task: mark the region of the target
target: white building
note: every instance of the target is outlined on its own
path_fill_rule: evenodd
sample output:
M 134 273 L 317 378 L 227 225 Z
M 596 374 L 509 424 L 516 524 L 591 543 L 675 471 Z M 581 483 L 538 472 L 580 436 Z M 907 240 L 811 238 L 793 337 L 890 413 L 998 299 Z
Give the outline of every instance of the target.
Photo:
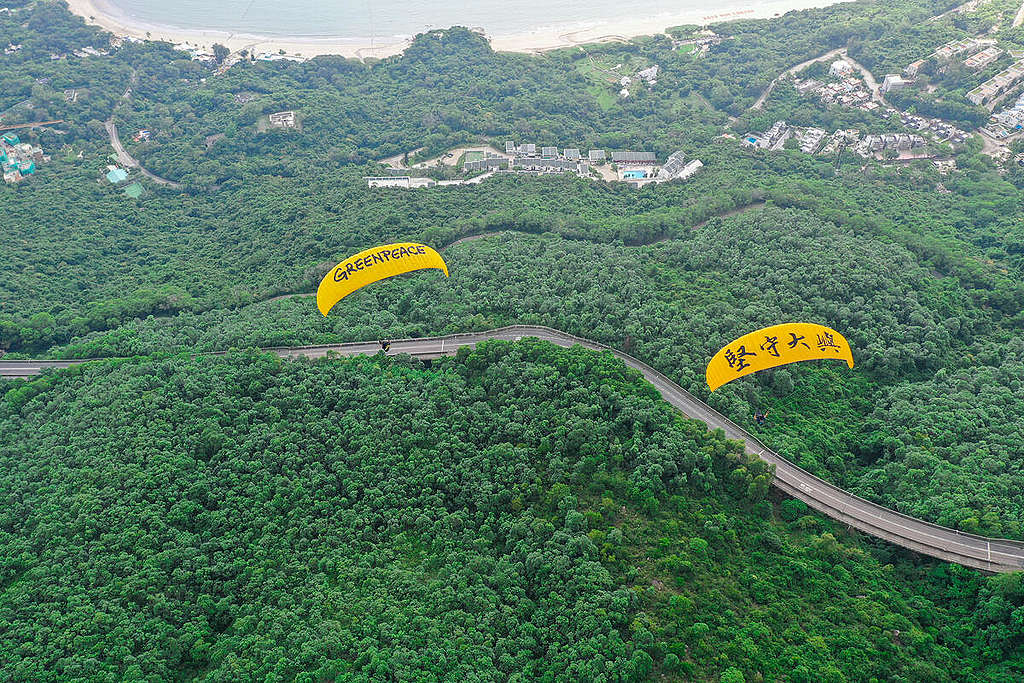
M 811 154 L 816 151 L 827 134 L 825 130 L 818 128 L 807 128 L 796 134 L 796 139 L 801 151 L 805 153 Z
M 636 74 L 638 78 L 642 79 L 652 85 L 656 83 L 656 80 L 659 69 L 658 65 L 655 65 L 639 71 Z
M 852 73 L 852 66 L 846 60 L 836 60 L 830 65 L 829 75 L 842 78 Z
M 978 69 L 985 67 L 997 60 L 1002 53 L 1001 49 L 995 46 L 989 46 L 983 50 L 969 57 L 964 63 L 966 67 Z
M 686 164 L 686 166 L 675 176 L 680 179 L 687 179 L 695 174 L 703 167 L 703 163 L 699 159 L 695 159 Z
M 269 120 L 271 125 L 279 127 L 284 127 L 291 128 L 296 126 L 296 115 L 294 111 L 285 111 L 269 114 Z
M 881 87 L 881 92 L 886 93 L 886 92 L 902 90 L 909 83 L 897 74 L 886 74 Z
M 365 177 L 368 187 L 373 188 L 386 188 L 390 187 L 405 188 L 411 188 L 430 187 L 436 184 L 435 180 L 428 178 L 415 178 L 408 176 L 378 176 L 374 177 Z
M 919 71 L 924 65 L 927 61 L 926 59 L 921 59 L 923 60 L 918 60 L 908 65 L 904 70 L 905 75 L 911 78 L 916 77 Z

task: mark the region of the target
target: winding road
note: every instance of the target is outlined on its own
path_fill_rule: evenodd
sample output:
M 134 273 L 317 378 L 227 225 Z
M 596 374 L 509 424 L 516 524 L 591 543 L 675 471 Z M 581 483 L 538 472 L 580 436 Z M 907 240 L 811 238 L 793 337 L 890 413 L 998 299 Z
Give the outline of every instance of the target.
M 181 184 L 161 177 L 154 174 L 146 169 L 133 157 L 126 151 L 120 141 L 116 125 L 112 117 L 105 122 L 105 126 L 109 136 L 111 144 L 117 155 L 118 163 L 126 167 L 137 168 L 143 175 L 157 183 L 163 185 L 177 189 L 182 188 Z
M 842 56 L 854 67 L 859 70 L 872 94 L 872 98 L 881 104 L 886 104 L 881 94 L 880 87 L 870 71 L 858 62 L 848 56 L 846 48 L 838 48 L 811 59 L 807 60 L 796 65 L 779 74 L 765 89 L 759 97 L 749 109 L 749 111 L 760 110 L 770 94 L 779 81 L 787 76 L 795 74 L 814 63 L 835 56 Z
M 990 538 L 961 532 L 907 516 L 853 495 L 818 478 L 780 456 L 720 413 L 690 394 L 663 374 L 637 359 L 616 349 L 548 327 L 517 325 L 482 332 L 392 341 L 390 354 L 409 354 L 426 360 L 455 354 L 458 348 L 494 339 L 509 340 L 534 337 L 565 347 L 577 345 L 596 351 L 607 351 L 638 371 L 660 392 L 664 399 L 689 417 L 703 421 L 711 428 L 721 428 L 727 437 L 745 442 L 745 450 L 775 467 L 773 485 L 785 493 L 804 502 L 829 517 L 876 537 L 929 556 L 989 572 L 1024 571 L 1024 541 Z M 381 348 L 376 341 L 329 345 L 263 349 L 285 359 L 301 357 L 317 358 L 333 354 L 348 356 L 377 354 Z M 0 375 L 10 377 L 28 377 L 49 368 L 64 368 L 87 360 L 0 360 Z
M 114 118 L 118 107 L 129 102 L 131 97 L 132 89 L 137 84 L 137 72 L 133 67 L 129 86 L 128 84 L 121 97 L 121 101 L 116 105 L 109 119 L 104 122 L 111 144 L 115 151 L 118 163 L 129 168 L 137 168 L 146 177 L 159 184 L 176 189 L 182 189 L 182 184 L 161 177 L 147 170 L 133 157 L 125 150 L 120 140 L 116 124 Z
M 761 109 L 764 103 L 774 88 L 780 80 L 788 75 L 794 75 L 803 69 L 818 61 L 827 59 L 845 52 L 845 48 L 840 48 L 828 52 L 800 63 L 779 74 L 776 78 L 772 80 L 755 102 L 749 109 L 752 110 L 757 110 Z

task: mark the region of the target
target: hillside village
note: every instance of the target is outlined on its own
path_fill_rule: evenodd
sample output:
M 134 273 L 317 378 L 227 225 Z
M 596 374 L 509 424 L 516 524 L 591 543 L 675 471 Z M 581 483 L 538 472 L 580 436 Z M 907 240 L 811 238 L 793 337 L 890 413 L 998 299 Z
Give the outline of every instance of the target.
M 863 135 L 856 129 L 837 130 L 830 134 L 822 128 L 789 126 L 783 121 L 778 121 L 766 132 L 759 134 L 750 134 L 742 142 L 748 146 L 775 151 L 783 149 L 791 138 L 798 149 L 807 154 L 832 154 L 842 147 L 847 148 L 864 158 L 885 159 L 887 150 L 894 157 L 902 160 L 928 158 L 935 156 L 924 150 L 927 141 L 921 135 L 905 133 L 892 133 Z
M 902 74 L 909 79 L 916 79 L 926 71 L 943 74 L 955 64 L 972 71 L 979 72 L 1000 62 L 1013 61 L 965 94 L 965 98 L 973 105 L 985 107 L 992 114 L 987 125 L 978 131 L 988 137 L 1007 142 L 1024 128 L 1024 96 L 1016 98 L 1014 102 L 999 113 L 994 112 L 1012 91 L 1020 95 L 1019 88 L 1024 82 L 1024 52 L 1000 48 L 995 38 L 971 38 L 947 42 L 926 57 L 908 64 Z M 904 81 L 905 87 L 916 85 L 916 80 Z M 926 90 L 931 91 L 935 86 L 926 86 Z
M 10 184 L 18 183 L 36 172 L 37 164 L 49 161 L 50 157 L 44 154 L 42 148 L 21 141 L 18 135 L 11 132 L 0 135 L 0 162 L 2 169 L 4 182 Z
M 854 129 L 828 131 L 814 127 L 795 127 L 779 120 L 767 130 L 746 132 L 741 142 L 751 147 L 773 151 L 793 146 L 808 154 L 830 154 L 845 148 L 866 159 L 906 161 L 925 158 L 935 160 L 937 166 L 944 167 L 948 164 L 936 150 L 936 145 L 948 145 L 956 150 L 977 133 L 986 140 L 985 151 L 999 161 L 1010 159 L 1009 143 L 1024 137 L 1024 52 L 1003 49 L 993 37 L 977 37 L 950 41 L 935 48 L 931 53 L 908 64 L 901 73 L 884 73 L 881 84 L 870 87 L 844 55 L 828 64 L 827 75 L 795 76 L 792 81 L 798 95 L 817 98 L 827 107 L 849 107 L 869 112 L 891 122 L 897 121 L 903 132 L 868 133 Z M 986 108 L 990 111 L 989 121 L 972 132 L 939 117 L 898 109 L 885 98 L 901 101 L 897 94 L 918 92 L 935 97 L 950 97 L 932 81 L 941 76 L 948 88 L 950 78 L 961 78 L 972 73 L 984 74 L 988 77 L 962 95 L 972 105 Z

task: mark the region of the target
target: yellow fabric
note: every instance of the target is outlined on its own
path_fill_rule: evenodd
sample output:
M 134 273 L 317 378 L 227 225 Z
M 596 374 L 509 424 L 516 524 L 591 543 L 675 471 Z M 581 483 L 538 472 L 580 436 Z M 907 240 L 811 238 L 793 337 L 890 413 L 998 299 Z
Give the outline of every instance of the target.
M 380 246 L 365 250 L 343 261 L 324 276 L 317 290 L 317 307 L 325 317 L 336 303 L 349 294 L 368 284 L 385 278 L 420 269 L 434 268 L 441 269 L 448 278 L 447 265 L 438 252 L 428 246 L 416 243 L 405 242 Z
M 706 372 L 707 382 L 712 392 L 731 380 L 765 369 L 798 361 L 822 359 L 845 359 L 851 369 L 854 365 L 851 348 L 843 336 L 831 328 L 811 323 L 787 323 L 764 328 L 742 336 L 721 349 L 709 362 Z

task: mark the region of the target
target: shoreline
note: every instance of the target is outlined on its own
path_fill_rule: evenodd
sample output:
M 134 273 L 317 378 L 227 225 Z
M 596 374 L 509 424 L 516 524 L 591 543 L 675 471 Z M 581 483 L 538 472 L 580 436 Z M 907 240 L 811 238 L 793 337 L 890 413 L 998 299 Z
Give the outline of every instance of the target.
M 218 42 L 235 52 L 245 49 L 253 53 L 280 53 L 305 58 L 323 55 L 337 55 L 350 58 L 383 57 L 401 54 L 413 39 L 393 36 L 376 39 L 305 36 L 274 36 L 231 32 L 222 30 L 187 29 L 151 24 L 125 16 L 102 0 L 66 0 L 71 12 L 83 18 L 87 24 L 97 26 L 117 36 L 144 40 L 163 41 L 208 49 Z M 754 4 L 740 0 L 725 0 L 726 5 L 713 11 L 698 9 L 638 18 L 584 22 L 504 35 L 485 34 L 493 50 L 503 52 L 537 53 L 591 43 L 621 41 L 640 36 L 660 34 L 668 27 L 689 24 L 701 25 L 739 19 L 765 19 L 788 12 L 832 5 L 852 0 L 762 0 Z

